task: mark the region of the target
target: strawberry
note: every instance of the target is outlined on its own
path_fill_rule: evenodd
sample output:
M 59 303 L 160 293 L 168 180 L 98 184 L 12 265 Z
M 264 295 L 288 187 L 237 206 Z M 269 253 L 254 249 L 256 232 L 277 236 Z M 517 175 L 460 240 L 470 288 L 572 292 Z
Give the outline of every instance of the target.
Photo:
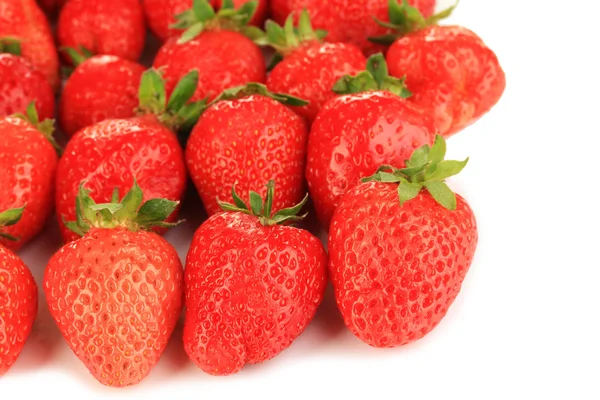
M 250 84 L 244 87 L 234 88 L 223 93 L 203 114 L 194 128 L 188 141 L 186 151 L 186 161 L 192 178 L 209 215 L 219 212 L 218 200 L 225 200 L 229 198 L 232 188 L 237 181 L 239 194 L 246 197 L 251 190 L 266 194 L 265 182 L 272 179 L 277 181 L 281 190 L 273 200 L 275 209 L 290 207 L 299 202 L 304 194 L 303 176 L 308 132 L 305 124 L 301 118 L 281 103 L 301 105 L 306 103 L 290 96 L 269 93 L 264 85 Z
M 346 75 L 356 74 L 365 68 L 366 59 L 359 48 L 351 44 L 343 43 L 321 43 L 321 36 L 324 32 L 315 32 L 311 25 L 309 14 L 303 10 L 299 19 L 298 29 L 294 29 L 291 16 L 286 21 L 285 27 L 281 27 L 274 22 L 269 20 L 266 25 L 267 35 L 271 44 L 284 59 L 273 68 L 267 80 L 267 87 L 274 92 L 286 93 L 309 101 L 308 105 L 294 110 L 311 124 L 323 105 L 336 94 L 331 90 L 336 81 Z
M 0 118 L 0 210 L 13 209 L 27 206 L 20 221 L 3 231 L 19 239 L 14 241 L 8 241 L 0 239 L 0 244 L 15 251 L 20 248 L 42 230 L 53 209 L 53 202 L 54 178 L 58 160 L 56 143 L 52 137 L 53 129 L 53 120 L 47 120 L 40 122 L 33 103 L 28 108 L 26 114 Z
M 16 113 L 24 113 L 30 103 L 35 102 L 37 109 L 38 109 L 41 120 L 53 118 L 55 105 L 53 90 L 43 74 L 39 71 L 27 60 L 21 57 L 21 47 L 20 42 L 9 40 L 0 40 L 0 94 L 0 117 L 2 117 Z
M 60 101 L 59 112 L 59 120 L 62 130 L 69 138 L 81 129 L 106 119 L 134 117 L 138 102 L 137 92 L 144 69 L 140 64 L 117 57 L 108 55 L 94 56 L 86 59 L 86 54 L 81 54 L 73 49 L 68 49 L 70 56 L 75 62 L 76 68 L 65 84 Z
M 224 90 L 251 82 L 265 82 L 266 69 L 263 55 L 259 47 L 243 33 L 256 37 L 262 36 L 262 32 L 257 28 L 246 25 L 255 8 L 256 2 L 247 3 L 236 11 L 225 6 L 216 14 L 206 0 L 197 0 L 193 8 L 179 16 L 178 28 L 187 29 L 179 38 L 171 38 L 160 49 L 154 61 L 154 67 L 163 70 L 168 94 L 180 78 L 194 68 L 199 71 L 199 84 L 193 100 L 207 99 L 212 100 Z
M 271 180 L 268 185 L 267 195 L 264 205 L 260 195 L 255 192 L 250 192 L 250 207 L 246 206 L 234 190 L 232 194 L 235 204 L 220 203 L 226 212 L 215 214 L 202 224 L 195 234 L 187 256 L 185 270 L 186 308 L 183 338 L 185 351 L 198 367 L 211 375 L 226 375 L 237 372 L 247 364 L 257 364 L 271 359 L 287 348 L 304 330 L 313 317 L 323 298 L 326 282 L 327 255 L 320 241 L 307 231 L 283 225 L 304 218 L 297 216 L 307 198 L 295 207 L 272 214 L 274 184 Z
M 81 185 L 77 199 L 77 222 L 70 222 L 66 225 L 82 237 L 60 249 L 50 260 L 46 269 L 43 284 L 50 312 L 68 344 L 97 380 L 104 385 L 120 387 L 136 384 L 143 380 L 160 358 L 174 329 L 182 308 L 183 298 L 183 272 L 181 262 L 175 249 L 163 238 L 147 230 L 156 226 L 172 226 L 163 221 L 177 208 L 177 202 L 161 199 L 153 199 L 142 204 L 143 193 L 136 182 L 119 203 L 117 191 L 109 204 L 96 204 Z
M 312 18 L 313 25 L 317 28 L 326 30 L 328 34 L 326 40 L 335 43 L 351 43 L 359 47 L 368 54 L 372 54 L 382 50 L 382 47 L 368 41 L 367 37 L 382 35 L 391 31 L 390 29 L 380 26 L 373 17 L 387 21 L 389 0 L 271 0 L 271 8 L 274 19 L 282 25 L 291 14 L 297 19 L 304 8 L 308 11 Z M 411 4 L 418 8 L 426 16 L 432 15 L 435 7 L 435 0 L 410 0 Z
M 7 248 L 0 244 L 0 377 L 7 372 L 17 359 L 31 331 L 37 312 L 38 301 L 37 286 L 30 271 L 20 258 Z M 0 213 L 0 228 L 16 224 L 22 216 L 23 208 L 18 209 L 11 209 Z M 0 231 L 0 237 L 14 239 L 13 237 Z
M 382 55 L 376 55 L 369 58 L 366 71 L 360 73 L 354 78 L 347 76 L 337 82 L 334 89 L 337 93 L 349 93 L 333 99 L 326 103 L 312 125 L 309 137 L 306 176 L 309 188 L 318 217 L 323 227 L 327 229 L 334 211 L 343 195 L 354 186 L 359 183 L 361 178 L 374 173 L 380 164 L 389 164 L 401 167 L 413 151 L 425 144 L 432 144 L 435 137 L 433 121 L 425 111 L 414 106 L 403 98 L 410 95 L 404 87 L 403 81 L 388 76 L 385 61 Z
M 63 47 L 79 48 L 83 46 L 94 54 L 113 55 L 132 61 L 137 61 L 140 57 L 144 47 L 146 34 L 144 12 L 139 0 L 119 0 L 118 5 L 112 0 L 69 0 L 62 9 L 59 16 L 57 32 L 59 44 Z M 70 57 L 65 57 L 70 61 Z
M 494 52 L 473 32 L 460 26 L 439 26 L 435 24 L 440 20 L 450 15 L 454 7 L 450 8 L 435 16 L 426 18 L 404 1 L 400 6 L 395 0 L 390 3 L 390 19 L 398 31 L 398 35 L 389 35 L 382 38 L 374 38 L 375 42 L 392 43 L 387 53 L 387 61 L 391 75 L 398 77 L 406 76 L 408 89 L 415 94 L 410 101 L 424 107 L 433 107 L 437 131 L 445 137 L 453 135 L 476 121 L 491 109 L 500 100 L 506 85 L 505 75 Z
M 334 288 L 336 300 L 346 325 L 359 339 L 374 347 L 393 347 L 407 344 L 423 337 L 438 325 L 457 296 L 474 256 L 478 237 L 475 216 L 465 200 L 452 192 L 444 182 L 446 178 L 460 172 L 468 162 L 442 161 L 445 153 L 445 143 L 440 135 L 432 147 L 425 146 L 414 153 L 403 170 L 384 166 L 372 177 L 365 180 L 345 195 L 333 217 L 329 237 L 330 264 L 329 269 Z
M 44 14 L 34 0 L 2 0 L 0 16 L 0 39 L 18 40 L 21 44 L 23 57 L 29 61 L 43 74 L 54 89 L 58 89 L 60 84 L 58 56 L 49 24 Z
M 65 241 L 75 240 L 76 236 L 65 226 L 64 220 L 73 220 L 76 216 L 75 201 L 80 183 L 85 180 L 86 186 L 93 194 L 97 201 L 106 202 L 111 199 L 113 189 L 117 187 L 124 191 L 131 186 L 135 176 L 148 199 L 165 198 L 179 202 L 184 192 L 186 181 L 185 161 L 182 148 L 174 131 L 179 127 L 192 124 L 197 118 L 202 104 L 186 104 L 195 89 L 198 74 L 194 71 L 184 77 L 167 103 L 163 80 L 155 70 L 150 70 L 144 73 L 140 87 L 140 99 L 139 116 L 126 119 L 108 119 L 83 129 L 76 133 L 67 144 L 64 154 L 58 165 L 56 184 L 56 207 L 62 234 Z

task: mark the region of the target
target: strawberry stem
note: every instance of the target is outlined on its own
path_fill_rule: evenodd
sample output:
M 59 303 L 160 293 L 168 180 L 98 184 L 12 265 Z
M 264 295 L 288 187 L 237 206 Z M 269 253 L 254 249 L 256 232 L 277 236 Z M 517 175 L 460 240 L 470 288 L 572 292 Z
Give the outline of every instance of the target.
M 294 27 L 293 15 L 288 16 L 283 27 L 272 20 L 268 20 L 265 25 L 267 44 L 276 50 L 280 55 L 286 55 L 290 53 L 307 42 L 321 42 L 328 33 L 323 30 L 314 30 L 307 10 L 303 9 L 300 14 L 298 21 L 298 25 Z

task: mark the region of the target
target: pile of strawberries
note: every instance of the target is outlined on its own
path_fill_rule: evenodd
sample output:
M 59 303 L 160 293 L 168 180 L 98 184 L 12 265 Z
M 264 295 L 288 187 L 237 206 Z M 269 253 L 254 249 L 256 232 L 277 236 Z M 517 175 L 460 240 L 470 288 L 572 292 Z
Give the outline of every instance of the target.
M 497 103 L 506 87 L 504 74 L 495 55 L 476 34 L 463 27 L 438 25 L 453 9 L 434 14 L 435 0 L 258 0 L 119 0 L 39 0 L 2 0 L 0 4 L 0 323 L 0 376 L 14 364 L 31 330 L 38 307 L 37 286 L 29 270 L 15 253 L 40 232 L 54 213 L 66 244 L 47 263 L 43 284 L 49 310 L 69 346 L 99 382 L 115 387 L 140 383 L 158 361 L 184 309 L 185 315 L 183 344 L 190 359 L 208 374 L 227 375 L 274 357 L 293 343 L 313 318 L 330 280 L 342 318 L 355 336 L 373 347 L 396 347 L 422 338 L 438 324 L 454 301 L 474 256 L 478 237 L 475 216 L 466 201 L 447 186 L 446 179 L 460 172 L 468 161 L 445 161 L 446 139 L 476 121 Z M 184 268 L 175 250 L 161 235 L 176 223 L 189 176 L 210 216 L 195 232 Z M 297 227 L 309 198 L 322 226 L 328 233 L 328 250 L 311 232 Z M 146 25 L 163 44 L 149 70 L 138 63 L 146 42 Z M 55 114 L 66 144 L 62 149 L 53 138 Z M 61 86 L 59 59 L 66 77 Z M 55 36 L 48 20 L 57 20 Z

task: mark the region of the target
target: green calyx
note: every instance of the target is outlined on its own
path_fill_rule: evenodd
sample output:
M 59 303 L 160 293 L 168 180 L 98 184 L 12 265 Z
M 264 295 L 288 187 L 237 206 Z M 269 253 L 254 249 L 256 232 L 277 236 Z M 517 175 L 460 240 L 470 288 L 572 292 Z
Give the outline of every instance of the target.
M 265 226 L 284 225 L 300 221 L 305 218 L 308 214 L 297 215 L 308 201 L 308 193 L 300 203 L 293 207 L 280 210 L 272 214 L 272 208 L 274 196 L 274 188 L 275 184 L 273 180 L 270 180 L 267 185 L 267 194 L 264 203 L 262 197 L 254 191 L 250 191 L 249 196 L 249 208 L 238 195 L 235 190 L 235 184 L 232 188 L 232 197 L 234 204 L 218 201 L 218 203 L 224 211 L 233 212 L 239 212 L 258 217 L 261 224 Z
M 94 56 L 93 52 L 83 46 L 80 45 L 78 50 L 72 47 L 62 47 L 60 50 L 65 52 L 70 58 L 74 66 L 77 67 L 88 59 Z
M 176 21 L 170 28 L 184 30 L 178 41 L 179 45 L 185 43 L 193 39 L 206 30 L 231 30 L 238 31 L 257 43 L 261 45 L 266 44 L 266 35 L 262 30 L 256 27 L 248 25 L 256 10 L 258 3 L 256 0 L 245 3 L 236 10 L 232 0 L 223 0 L 220 10 L 216 12 L 207 0 L 194 0 L 192 8 L 176 16 Z
M 339 79 L 335 84 L 332 90 L 337 94 L 350 94 L 381 90 L 388 91 L 403 98 L 409 98 L 413 94 L 406 88 L 405 81 L 406 78 L 399 79 L 389 75 L 387 64 L 383 54 L 379 53 L 370 57 L 367 62 L 366 70 L 359 73 L 355 76 L 346 75 Z
M 457 205 L 456 196 L 445 182 L 446 178 L 456 175 L 462 171 L 468 162 L 468 157 L 465 161 L 444 160 L 446 152 L 446 144 L 443 136 L 437 135 L 434 144 L 431 148 L 426 145 L 414 151 L 410 159 L 406 161 L 406 168 L 398 169 L 388 165 L 382 165 L 373 176 L 362 179 L 363 182 L 377 181 L 387 183 L 399 183 L 398 192 L 401 207 L 406 202 L 415 198 L 423 189 L 427 190 L 440 205 L 450 210 L 455 210 Z
M 81 183 L 76 201 L 76 221 L 64 221 L 66 227 L 82 237 L 93 228 L 105 228 L 109 229 L 121 227 L 132 231 L 149 230 L 155 227 L 161 227 L 166 228 L 175 226 L 179 223 L 168 223 L 164 221 L 175 211 L 180 202 L 163 199 L 151 199 L 142 204 L 143 194 L 135 179 L 133 185 L 127 194 L 119 202 L 119 191 L 116 187 L 110 203 L 96 204 L 90 196 L 90 191 L 84 188 L 85 181 Z
M 10 209 L 0 213 L 0 228 L 10 226 L 17 224 L 20 220 L 25 207 L 24 205 L 23 207 L 19 208 Z M 12 241 L 17 241 L 18 238 L 0 231 L 0 237 Z
M 0 40 L 0 53 L 7 53 L 12 54 L 17 56 L 21 56 L 22 52 L 20 41 L 19 39 L 11 37 L 2 37 Z
M 273 48 L 279 53 L 284 54 L 288 53 L 298 47 L 305 42 L 316 41 L 321 42 L 328 33 L 323 30 L 314 30 L 310 18 L 309 12 L 305 9 L 299 15 L 298 25 L 294 26 L 293 14 L 288 17 L 283 27 L 272 20 L 268 20 L 265 26 L 268 43 Z
M 444 10 L 439 13 L 426 18 L 421 13 L 418 8 L 411 6 L 407 0 L 401 0 L 400 4 L 398 0 L 388 0 L 389 22 L 382 21 L 374 17 L 375 21 L 382 26 L 393 30 L 394 32 L 386 35 L 368 38 L 372 42 L 387 45 L 391 44 L 397 39 L 411 32 L 414 32 L 439 23 L 442 20 L 450 16 L 454 10 L 458 5 L 458 1 L 452 6 Z
M 220 101 L 236 99 L 252 95 L 259 95 L 271 98 L 285 105 L 292 106 L 303 106 L 309 104 L 307 101 L 290 95 L 270 92 L 264 84 L 256 83 L 248 83 L 245 85 L 232 88 L 224 91 L 216 98 L 211 102 L 209 106 L 214 104 Z
M 55 119 L 46 119 L 43 121 L 39 121 L 39 116 L 35 105 L 35 101 L 31 101 L 28 105 L 25 113 L 18 113 L 13 115 L 13 117 L 21 119 L 29 123 L 45 136 L 46 138 L 52 145 L 55 149 L 58 155 L 62 155 L 63 150 L 58 144 L 54 138 L 53 134 L 55 130 Z
M 137 111 L 137 115 L 155 115 L 161 123 L 173 131 L 181 130 L 186 131 L 190 130 L 195 124 L 206 106 L 206 99 L 194 102 L 189 102 L 196 90 L 198 83 L 199 76 L 197 70 L 192 70 L 179 81 L 168 100 L 165 87 L 165 82 L 160 72 L 155 69 L 148 69 L 142 76 L 139 89 L 139 105 Z

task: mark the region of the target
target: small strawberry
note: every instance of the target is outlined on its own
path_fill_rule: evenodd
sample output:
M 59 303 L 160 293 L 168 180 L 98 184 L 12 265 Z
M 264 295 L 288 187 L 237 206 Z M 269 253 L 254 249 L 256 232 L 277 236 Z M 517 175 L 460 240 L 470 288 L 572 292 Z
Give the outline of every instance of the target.
M 146 32 L 143 8 L 138 0 L 119 0 L 118 4 L 113 0 L 69 0 L 62 9 L 59 16 L 57 32 L 59 44 L 63 47 L 78 48 L 82 46 L 89 50 L 94 54 L 113 55 L 132 61 L 138 60 L 142 53 L 145 42 Z
M 346 75 L 353 75 L 365 69 L 366 59 L 359 48 L 351 44 L 341 43 L 322 43 L 321 38 L 325 33 L 313 30 L 308 12 L 303 11 L 299 19 L 298 28 L 294 29 L 291 15 L 287 20 L 284 28 L 269 20 L 266 25 L 267 35 L 271 45 L 277 50 L 283 60 L 273 68 L 267 80 L 267 86 L 274 92 L 285 93 L 302 98 L 310 102 L 307 106 L 294 109 L 297 113 L 306 118 L 309 123 L 313 121 L 321 108 L 327 101 L 336 96 L 332 89 L 337 80 Z
M 251 82 L 265 82 L 266 69 L 263 55 L 259 47 L 243 34 L 262 39 L 263 33 L 257 28 L 246 25 L 256 6 L 256 2 L 247 3 L 236 11 L 229 7 L 224 7 L 216 14 L 206 0 L 197 0 L 192 8 L 179 16 L 178 28 L 187 29 L 179 38 L 170 38 L 159 51 L 154 61 L 154 67 L 163 71 L 167 86 L 167 94 L 171 91 L 177 81 L 191 70 L 195 69 L 199 70 L 199 84 L 193 100 L 207 99 L 212 100 L 224 90 Z
M 347 191 L 360 182 L 360 178 L 374 173 L 380 164 L 389 164 L 401 167 L 414 150 L 426 144 L 432 144 L 435 137 L 433 122 L 429 115 L 403 98 L 410 95 L 404 87 L 403 81 L 388 76 L 385 61 L 382 55 L 376 55 L 369 58 L 366 71 L 362 72 L 355 77 L 346 76 L 336 83 L 334 89 L 338 94 L 349 93 L 333 99 L 326 103 L 313 123 L 309 137 L 306 176 L 317 214 L 322 225 L 327 229 L 332 215 L 341 198 Z
M 264 85 L 250 84 L 244 87 L 235 88 L 224 92 L 203 114 L 194 128 L 188 141 L 186 151 L 186 159 L 189 171 L 209 216 L 219 211 L 218 199 L 224 200 L 229 198 L 233 185 L 238 183 L 237 189 L 242 196 L 247 196 L 251 190 L 266 194 L 264 183 L 272 179 L 277 181 L 280 189 L 277 196 L 273 200 L 275 209 L 290 207 L 299 202 L 304 194 L 303 173 L 305 164 L 306 144 L 308 133 L 304 121 L 297 115 L 283 104 L 301 105 L 306 103 L 291 96 L 269 93 Z
M 145 69 L 140 64 L 117 57 L 108 55 L 92 56 L 86 59 L 90 54 L 84 51 L 79 53 L 73 49 L 68 49 L 71 58 L 77 67 L 66 82 L 61 96 L 59 110 L 59 120 L 62 130 L 69 138 L 81 129 L 106 119 L 134 117 L 138 101 L 138 90 L 142 74 Z
M 35 0 L 2 0 L 0 8 L 0 39 L 16 40 L 21 43 L 23 57 L 29 61 L 43 74 L 54 89 L 58 89 L 60 84 L 58 56 L 50 26 L 46 17 L 37 4 Z
M 228 375 L 239 371 L 247 364 L 257 364 L 271 359 L 287 348 L 301 334 L 312 319 L 323 298 L 326 282 L 327 255 L 320 241 L 307 231 L 283 225 L 304 218 L 297 215 L 308 198 L 295 207 L 272 213 L 274 184 L 270 181 L 264 206 L 260 194 L 250 192 L 250 207 L 246 206 L 234 190 L 232 194 L 235 204 L 220 203 L 225 211 L 212 216 L 196 231 L 187 257 L 185 270 L 186 310 L 183 340 L 185 351 L 198 367 L 211 375 Z
M 329 268 L 337 303 L 346 324 L 359 339 L 374 347 L 391 347 L 403 345 L 421 338 L 438 325 L 457 296 L 475 254 L 478 236 L 475 217 L 466 201 L 452 192 L 444 182 L 445 179 L 460 172 L 468 162 L 443 161 L 446 149 L 443 137 L 437 136 L 434 147 L 425 146 L 414 152 L 403 170 L 384 166 L 372 177 L 367 179 L 344 196 L 332 219 L 329 237 L 330 264 Z
M 435 120 L 437 131 L 445 137 L 449 137 L 473 123 L 485 114 L 500 100 L 506 85 L 505 75 L 494 52 L 473 32 L 460 26 L 436 26 L 438 21 L 450 15 L 454 6 L 437 15 L 426 18 L 404 1 L 400 4 L 393 0 L 390 4 L 390 18 L 393 23 L 384 25 L 397 28 L 398 34 L 373 39 L 378 42 L 392 44 L 387 53 L 390 75 L 407 78 L 407 86 L 414 95 L 410 100 L 418 105 L 434 109 Z
M 6 39 L 0 39 L 0 94 L 0 117 L 20 113 L 26 112 L 27 106 L 34 101 L 42 120 L 53 118 L 55 105 L 53 88 L 52 88 L 44 75 L 39 71 L 27 60 L 21 57 L 21 46 L 20 42 Z
M 19 222 L 5 229 L 4 232 L 18 238 L 16 241 L 5 241 L 0 236 L 0 244 L 15 251 L 41 232 L 53 209 L 53 201 L 54 179 L 58 161 L 57 147 L 52 135 L 54 129 L 52 120 L 47 120 L 40 122 L 33 103 L 28 108 L 26 114 L 0 118 L 0 210 L 20 208 L 27 205 Z
M 104 385 L 120 387 L 136 384 L 143 380 L 160 358 L 174 329 L 182 308 L 183 298 L 183 272 L 181 262 L 175 249 L 165 240 L 147 229 L 158 226 L 167 227 L 172 225 L 163 221 L 177 208 L 177 202 L 156 198 L 142 204 L 143 193 L 136 182 L 119 203 L 117 191 L 110 204 L 96 204 L 81 185 L 77 199 L 77 222 L 70 222 L 66 225 L 81 237 L 75 241 L 62 247 L 49 261 L 44 278 L 44 288 L 50 312 L 68 344 L 97 380 Z

